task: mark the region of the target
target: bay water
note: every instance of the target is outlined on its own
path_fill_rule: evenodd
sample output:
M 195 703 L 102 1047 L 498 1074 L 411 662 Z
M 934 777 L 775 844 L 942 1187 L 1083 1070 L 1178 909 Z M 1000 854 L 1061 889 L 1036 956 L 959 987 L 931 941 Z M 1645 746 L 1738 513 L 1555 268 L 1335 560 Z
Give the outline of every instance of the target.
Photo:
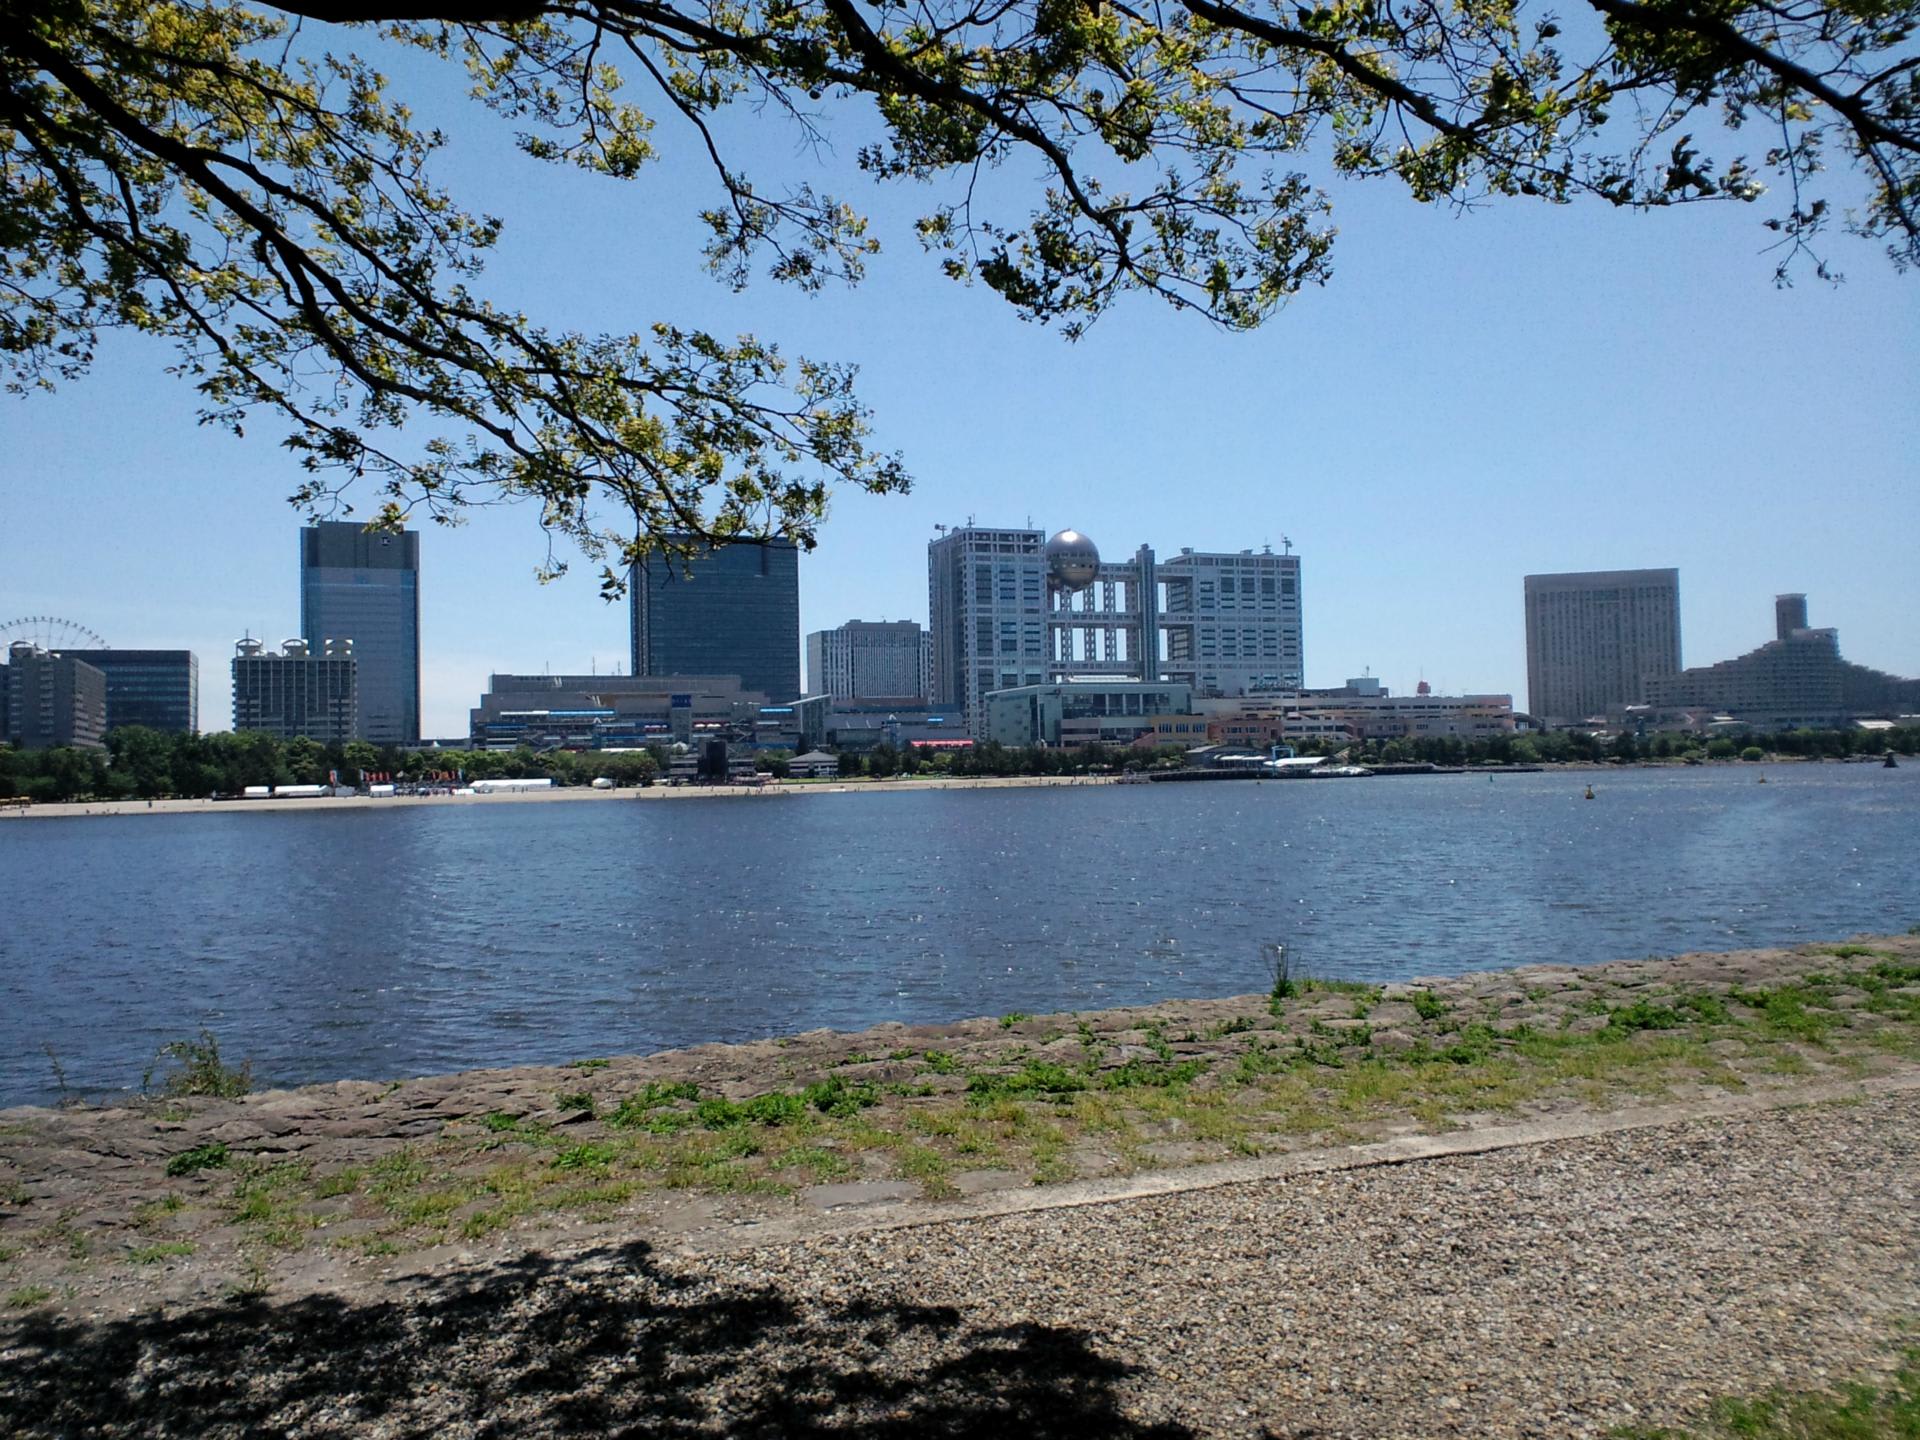
M 1281 942 L 1310 974 L 1382 981 L 1542 962 L 1574 963 L 1905 930 L 1920 922 L 1920 769 L 1824 764 L 1296 781 L 823 794 L 547 804 L 524 802 L 363 810 L 0 821 L 0 1105 L 48 1102 L 67 1090 L 98 1099 L 136 1085 L 160 1044 L 209 1028 L 229 1060 L 251 1059 L 258 1085 L 404 1076 L 480 1066 L 546 1063 L 828 1028 L 1096 1008 L 1266 989 L 1265 947 Z

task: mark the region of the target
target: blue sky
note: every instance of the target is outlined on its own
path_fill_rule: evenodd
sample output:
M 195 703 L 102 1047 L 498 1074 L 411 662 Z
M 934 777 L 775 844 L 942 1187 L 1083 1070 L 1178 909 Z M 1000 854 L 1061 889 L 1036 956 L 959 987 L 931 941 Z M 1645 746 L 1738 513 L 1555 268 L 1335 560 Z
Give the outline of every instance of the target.
M 903 452 L 917 484 L 906 498 L 842 494 L 801 574 L 803 630 L 857 618 L 926 619 L 925 545 L 938 521 L 1082 528 L 1109 553 L 1292 544 L 1303 557 L 1307 681 L 1327 685 L 1368 668 L 1395 687 L 1525 693 L 1521 576 L 1532 571 L 1677 565 L 1681 572 L 1684 659 L 1691 665 L 1730 657 L 1770 637 L 1775 591 L 1807 591 L 1813 624 L 1837 626 L 1848 658 L 1912 676 L 1920 662 L 1920 277 L 1897 277 L 1875 248 L 1837 236 L 1829 247 L 1848 283 L 1776 290 L 1757 209 L 1716 205 L 1647 216 L 1506 201 L 1466 215 L 1415 205 L 1389 183 L 1335 185 L 1335 275 L 1251 335 L 1227 335 L 1139 296 L 1073 344 L 1020 320 L 992 294 L 946 282 L 906 229 L 914 192 L 875 196 L 884 249 L 864 286 L 806 297 L 761 281 L 737 296 L 701 273 L 694 213 L 713 198 L 678 126 L 661 119 L 662 162 L 628 185 L 523 161 L 490 116 L 449 110 L 458 138 L 438 172 L 469 204 L 508 221 L 482 288 L 552 324 L 623 332 L 660 319 L 777 339 L 788 352 L 859 363 L 879 445 Z M 295 470 L 264 416 L 242 442 L 195 426 L 189 387 L 164 375 L 165 345 L 116 336 L 91 376 L 52 396 L 0 401 L 0 618 L 47 612 L 87 624 L 116 646 L 190 646 L 201 655 L 203 728 L 226 728 L 230 643 L 245 631 L 277 640 L 298 627 Z M 532 578 L 545 546 L 530 510 L 506 506 L 423 538 L 424 725 L 429 734 L 459 735 L 489 671 L 609 668 L 627 655 L 625 608 L 602 603 L 589 566 L 544 587 Z M 820 164 L 859 201 L 870 196 L 833 156 L 818 162 L 740 121 L 750 152 L 794 175 Z

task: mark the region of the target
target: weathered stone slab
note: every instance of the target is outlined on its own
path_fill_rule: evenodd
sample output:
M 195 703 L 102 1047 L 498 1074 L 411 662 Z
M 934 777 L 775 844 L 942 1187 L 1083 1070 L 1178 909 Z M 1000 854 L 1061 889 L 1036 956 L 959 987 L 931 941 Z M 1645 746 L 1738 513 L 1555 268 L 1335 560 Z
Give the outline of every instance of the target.
M 859 1206 L 900 1203 L 918 1198 L 921 1192 L 917 1184 L 892 1181 L 857 1181 L 807 1187 L 801 1193 L 801 1201 L 819 1210 L 833 1210 Z

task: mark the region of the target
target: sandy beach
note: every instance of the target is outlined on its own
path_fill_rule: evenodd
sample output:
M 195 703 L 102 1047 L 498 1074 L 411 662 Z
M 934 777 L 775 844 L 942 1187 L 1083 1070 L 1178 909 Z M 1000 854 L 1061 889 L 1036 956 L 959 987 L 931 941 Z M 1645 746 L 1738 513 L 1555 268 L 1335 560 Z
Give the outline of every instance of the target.
M 490 806 L 519 803 L 649 801 L 681 799 L 761 799 L 799 795 L 889 793 L 932 789 L 945 790 L 1107 785 L 1117 782 L 1113 776 L 1013 776 L 965 778 L 904 777 L 884 780 L 772 781 L 762 785 L 676 786 L 597 790 L 585 786 L 516 793 L 373 797 L 362 795 L 309 798 L 272 798 L 245 800 L 179 799 L 100 801 L 0 806 L 0 821 L 91 816 L 229 814 L 292 811 L 320 813 L 413 806 Z

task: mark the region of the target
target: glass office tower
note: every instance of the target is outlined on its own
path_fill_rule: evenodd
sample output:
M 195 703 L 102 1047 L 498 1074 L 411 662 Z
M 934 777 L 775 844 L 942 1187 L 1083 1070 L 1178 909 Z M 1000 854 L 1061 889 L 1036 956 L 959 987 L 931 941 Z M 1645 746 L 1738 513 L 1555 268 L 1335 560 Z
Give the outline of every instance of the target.
M 801 696 L 797 546 L 791 540 L 776 540 L 697 549 L 689 561 L 657 554 L 635 565 L 630 584 L 632 672 L 637 676 L 738 675 L 745 690 L 762 692 L 773 702 L 786 702 Z
M 419 540 L 418 532 L 370 532 L 358 523 L 325 521 L 304 529 L 301 536 L 301 632 L 314 653 L 325 654 L 330 641 L 350 640 L 357 665 L 358 714 L 356 736 L 376 744 L 413 745 L 420 741 Z
M 91 649 L 62 651 L 102 671 L 106 681 L 106 726 L 109 731 L 128 725 L 145 726 L 164 733 L 198 733 L 198 668 L 196 655 L 187 650 Z

